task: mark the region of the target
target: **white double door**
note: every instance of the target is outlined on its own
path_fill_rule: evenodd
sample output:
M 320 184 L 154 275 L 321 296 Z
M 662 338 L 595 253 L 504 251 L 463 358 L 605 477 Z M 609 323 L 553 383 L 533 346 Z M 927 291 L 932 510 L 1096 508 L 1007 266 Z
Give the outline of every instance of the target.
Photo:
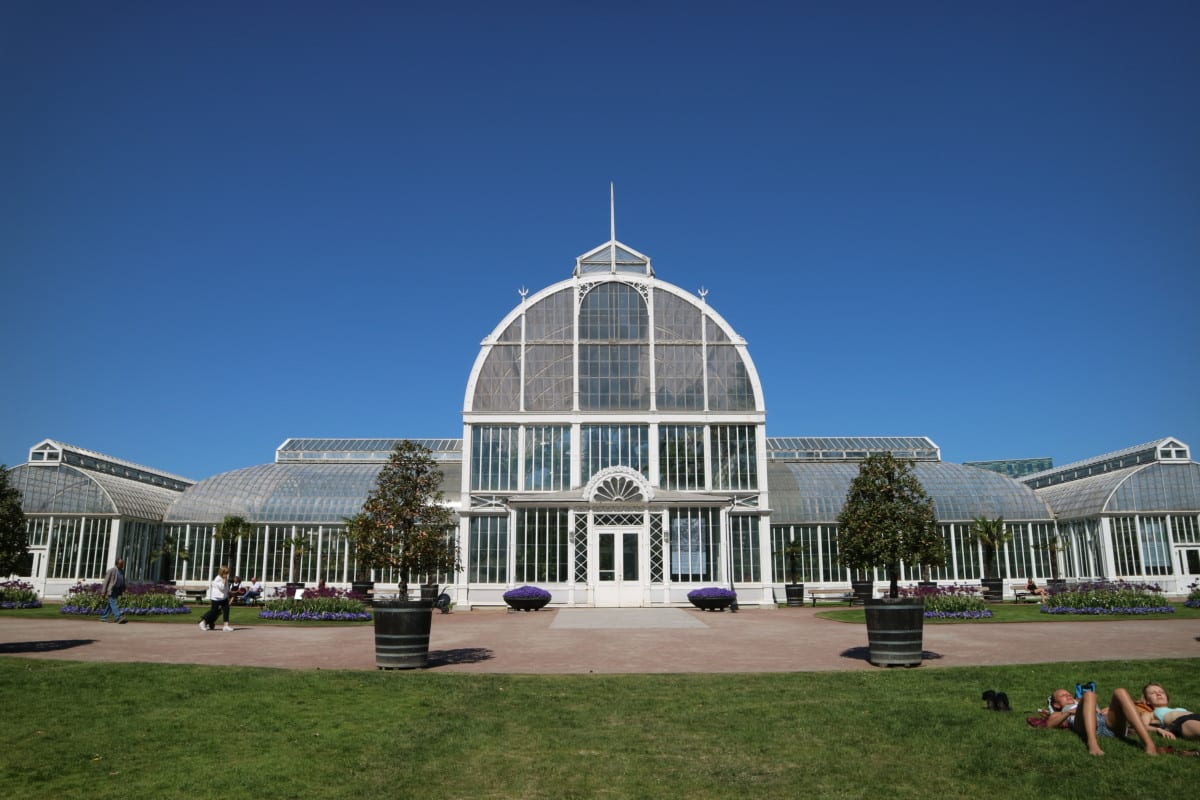
M 642 544 L 645 539 L 643 531 L 632 527 L 594 528 L 591 545 L 594 558 L 590 560 L 594 565 L 593 585 L 595 589 L 594 604 L 599 607 L 641 607 L 646 597 L 646 579 L 642 555 Z

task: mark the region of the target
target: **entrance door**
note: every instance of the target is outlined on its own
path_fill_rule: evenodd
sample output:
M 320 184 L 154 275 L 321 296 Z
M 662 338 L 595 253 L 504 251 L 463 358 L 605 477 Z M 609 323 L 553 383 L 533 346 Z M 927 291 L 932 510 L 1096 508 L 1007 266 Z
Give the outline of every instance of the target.
M 1200 548 L 1188 548 L 1180 550 L 1181 564 L 1185 575 L 1192 576 L 1200 576 Z
M 595 562 L 597 566 L 595 604 L 599 606 L 618 607 L 640 607 L 643 601 L 644 587 L 640 569 L 641 531 L 621 529 L 617 530 L 601 530 L 597 532 Z

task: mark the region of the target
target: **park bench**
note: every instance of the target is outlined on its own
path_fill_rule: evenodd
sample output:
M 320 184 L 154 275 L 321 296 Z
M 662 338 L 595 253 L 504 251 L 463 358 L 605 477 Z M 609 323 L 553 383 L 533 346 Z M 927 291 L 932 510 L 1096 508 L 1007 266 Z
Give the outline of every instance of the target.
M 1009 586 L 1014 598 L 1014 603 L 1033 602 L 1040 602 L 1040 598 L 1038 594 L 1027 590 L 1027 581 L 1020 581 L 1018 582 L 1010 582 Z
M 176 590 L 176 597 L 188 604 L 193 605 L 203 605 L 209 602 L 208 597 L 208 586 L 201 587 L 178 587 Z M 248 606 L 261 605 L 264 599 L 261 596 L 246 602 L 234 601 L 233 605 L 244 605 Z
M 206 600 L 208 592 L 207 586 L 201 587 L 178 587 L 176 590 L 176 597 L 189 604 L 203 604 Z
M 861 598 L 848 590 L 842 589 L 811 589 L 807 592 L 814 608 L 818 602 L 826 602 L 847 603 L 851 606 L 862 602 Z

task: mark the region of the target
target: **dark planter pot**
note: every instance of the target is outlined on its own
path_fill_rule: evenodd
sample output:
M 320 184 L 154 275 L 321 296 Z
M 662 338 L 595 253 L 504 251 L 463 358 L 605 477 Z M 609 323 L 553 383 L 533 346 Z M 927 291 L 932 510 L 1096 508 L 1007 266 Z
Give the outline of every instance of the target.
M 980 580 L 983 587 L 984 600 L 991 602 L 1002 602 L 1004 583 L 1003 579 L 997 578 L 984 578 Z
M 799 606 L 803 606 L 804 588 L 804 583 L 798 583 L 796 584 L 789 584 L 785 585 L 786 605 L 790 607 Z
M 424 600 L 382 599 L 372 603 L 375 632 L 376 665 L 380 669 L 408 669 L 423 668 L 427 666 L 433 602 Z
M 869 648 L 869 662 L 878 666 L 899 666 L 912 667 L 921 665 L 923 649 L 924 602 L 918 599 L 900 598 L 867 599 L 865 609 Z
M 438 594 L 438 584 L 424 584 L 420 586 L 420 600 L 436 601 Z
M 873 598 L 874 590 L 874 581 L 867 581 L 851 580 L 852 592 L 865 603 Z
M 938 584 L 936 581 L 919 581 L 917 585 L 922 588 L 936 588 Z
M 542 598 L 505 598 L 506 604 L 511 608 L 518 611 L 535 611 L 541 609 L 549 603 L 550 597 L 544 597 Z
M 704 611 L 715 611 L 719 612 L 723 611 L 727 608 L 734 602 L 735 598 L 689 598 L 689 601 L 698 608 Z
M 352 581 L 352 592 L 368 598 L 373 594 L 374 581 Z

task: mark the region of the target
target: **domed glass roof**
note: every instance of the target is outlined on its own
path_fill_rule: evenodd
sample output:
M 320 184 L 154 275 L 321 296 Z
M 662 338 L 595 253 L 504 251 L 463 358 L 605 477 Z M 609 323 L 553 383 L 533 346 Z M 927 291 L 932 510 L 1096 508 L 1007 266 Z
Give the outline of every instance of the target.
M 646 411 L 746 412 L 763 410 L 760 384 L 743 340 L 704 301 L 654 277 L 648 258 L 614 241 L 578 258 L 574 277 L 522 300 L 484 342 L 471 375 L 464 406 L 466 412 L 549 412 Z

